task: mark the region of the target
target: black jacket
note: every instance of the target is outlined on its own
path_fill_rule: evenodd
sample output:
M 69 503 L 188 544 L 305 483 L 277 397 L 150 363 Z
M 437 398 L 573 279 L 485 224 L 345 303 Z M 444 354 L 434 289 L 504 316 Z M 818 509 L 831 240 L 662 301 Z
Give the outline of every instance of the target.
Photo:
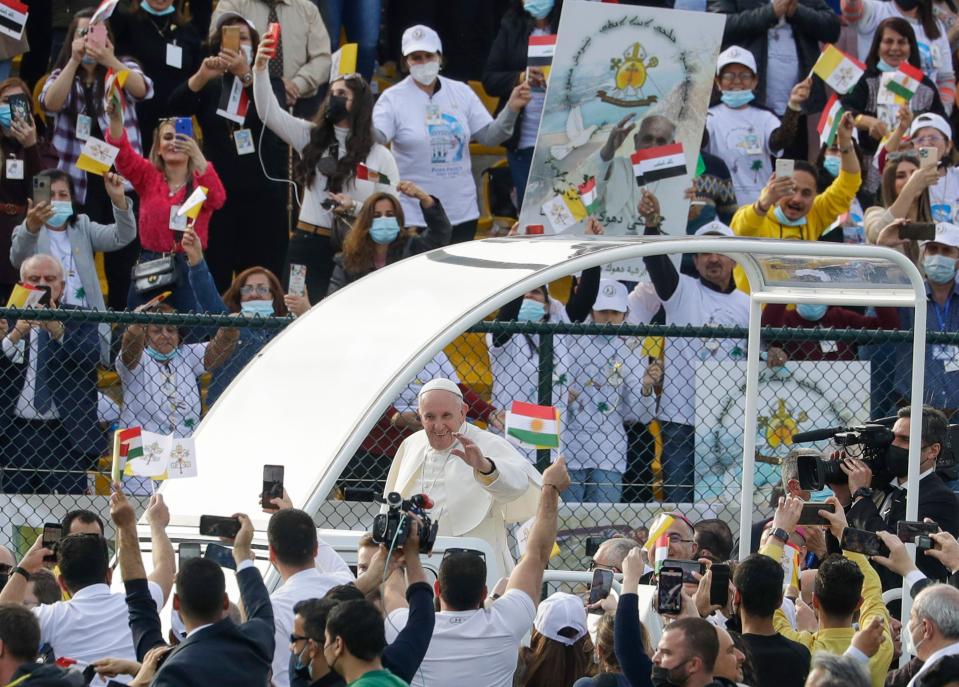
M 931 518 L 944 530 L 956 535 L 959 530 L 959 499 L 937 474 L 933 473 L 919 481 L 918 519 Z M 886 493 L 892 489 L 888 486 L 882 491 L 877 491 L 873 498 L 861 498 L 848 509 L 847 519 L 851 527 L 872 531 L 887 530 L 895 533 L 897 523 L 906 518 L 906 493 L 904 489 L 894 494 L 892 505 L 885 517 L 881 516 L 876 501 L 882 504 Z M 923 555 L 917 555 L 916 560 L 918 568 L 928 577 L 937 580 L 945 580 L 949 573 L 936 559 Z M 901 585 L 901 577 L 881 566 L 876 566 L 884 591 Z
M 893 669 L 888 672 L 884 683 L 884 687 L 906 687 L 914 676 L 922 667 L 923 661 L 914 656 L 907 664 L 900 668 Z
M 30 677 L 23 681 L 18 683 L 19 687 L 82 687 L 85 683 L 82 674 L 79 670 L 64 670 L 53 664 L 26 663 L 21 665 L 11 677 L 11 684 L 28 673 Z
M 722 44 L 723 49 L 736 45 L 749 50 L 757 60 L 758 82 L 755 92 L 757 104 L 765 104 L 765 88 L 767 75 L 768 31 L 778 23 L 772 4 L 765 0 L 707 0 L 708 11 L 727 15 Z M 820 54 L 819 42 L 834 43 L 840 38 L 840 19 L 824 0 L 800 0 L 795 15 L 787 20 L 794 32 L 799 60 L 798 80 L 804 79 Z M 826 99 L 823 82 L 817 78 L 804 110 L 810 113 L 820 112 Z

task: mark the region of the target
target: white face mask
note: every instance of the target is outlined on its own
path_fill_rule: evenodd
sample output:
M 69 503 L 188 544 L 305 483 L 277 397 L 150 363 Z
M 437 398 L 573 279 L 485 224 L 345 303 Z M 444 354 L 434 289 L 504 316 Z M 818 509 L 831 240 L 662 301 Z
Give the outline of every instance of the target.
M 248 64 L 252 64 L 253 60 L 253 54 L 251 45 L 244 44 L 240 46 L 240 47 L 246 57 Z
M 436 79 L 440 70 L 440 65 L 438 60 L 431 60 L 427 62 L 410 66 L 410 72 L 412 77 L 420 84 L 424 86 L 430 86 Z
M 917 656 L 918 648 L 925 639 L 921 639 L 916 643 L 913 637 L 913 632 L 908 622 L 902 626 L 900 638 L 901 639 L 902 653 L 908 655 Z M 922 624 L 920 623 L 919 628 L 922 629 Z

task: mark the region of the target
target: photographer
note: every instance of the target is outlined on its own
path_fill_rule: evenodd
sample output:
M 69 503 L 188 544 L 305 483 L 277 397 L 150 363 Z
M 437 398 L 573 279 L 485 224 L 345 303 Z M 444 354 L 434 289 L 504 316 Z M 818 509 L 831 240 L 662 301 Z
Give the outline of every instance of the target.
M 897 523 L 906 518 L 906 494 L 905 485 L 907 476 L 910 423 L 910 407 L 899 409 L 897 420 L 892 429 L 895 438 L 886 450 L 883 475 L 894 478 L 873 488 L 873 469 L 863 461 L 849 457 L 843 458 L 840 467 L 848 477 L 848 484 L 828 484 L 847 511 L 847 518 L 851 527 L 872 531 L 895 531 Z M 918 520 L 928 518 L 936 522 L 940 528 L 955 535 L 959 529 L 959 499 L 936 473 L 936 463 L 946 444 L 948 422 L 943 412 L 925 405 L 922 411 L 921 449 L 919 471 Z M 931 557 L 922 556 L 916 563 L 929 579 L 944 580 L 948 573 L 941 563 Z M 884 590 L 901 585 L 901 578 L 887 569 L 879 568 Z

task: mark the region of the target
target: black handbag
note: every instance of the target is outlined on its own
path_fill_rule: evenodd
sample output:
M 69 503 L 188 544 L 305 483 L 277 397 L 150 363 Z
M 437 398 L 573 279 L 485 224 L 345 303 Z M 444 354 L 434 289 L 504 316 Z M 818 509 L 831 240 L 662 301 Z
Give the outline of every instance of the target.
M 171 254 L 155 259 L 137 263 L 131 270 L 131 278 L 138 293 L 144 295 L 162 288 L 174 288 L 177 280 L 175 255 Z

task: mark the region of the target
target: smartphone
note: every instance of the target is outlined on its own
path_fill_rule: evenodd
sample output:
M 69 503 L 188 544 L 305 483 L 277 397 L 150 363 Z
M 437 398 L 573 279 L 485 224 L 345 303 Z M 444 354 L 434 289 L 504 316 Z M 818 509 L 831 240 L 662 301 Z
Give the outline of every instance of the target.
M 589 604 L 594 604 L 608 597 L 612 588 L 613 574 L 612 570 L 602 569 L 597 569 L 593 571 L 593 577 L 590 589 L 589 600 Z M 599 608 L 590 610 L 590 613 L 602 614 L 603 610 Z
M 290 264 L 289 286 L 288 291 L 290 295 L 300 296 L 304 296 L 306 292 L 305 280 L 307 267 L 305 265 L 299 264 Z
M 697 561 L 682 560 L 674 559 L 666 559 L 663 563 L 663 567 L 677 568 L 683 571 L 683 581 L 687 583 L 698 584 L 698 580 L 693 575 L 693 573 L 704 574 L 706 569 L 704 564 Z
M 11 111 L 11 117 L 12 121 L 16 121 L 25 122 L 29 120 L 31 116 L 31 110 L 29 100 L 25 94 L 11 94 L 7 99 L 7 103 L 10 107 Z
M 235 537 L 240 528 L 239 518 L 208 515 L 201 515 L 200 520 L 199 529 L 200 535 L 222 537 L 231 539 Z
M 261 497 L 261 506 L 265 509 L 271 509 L 275 507 L 271 501 L 274 498 L 278 498 L 283 496 L 284 466 L 278 465 L 264 465 L 263 470 L 263 479 Z
M 829 503 L 820 503 L 810 502 L 804 504 L 797 524 L 802 525 L 828 525 L 829 523 L 817 513 L 820 509 L 831 513 L 835 513 L 835 504 Z
M 179 545 L 178 550 L 178 567 L 182 567 L 187 560 L 200 557 L 200 543 L 184 542 Z
M 281 28 L 279 23 L 274 22 L 268 24 L 267 31 L 263 38 L 271 38 L 274 42 L 274 46 L 272 50 L 271 59 L 276 55 L 276 46 L 280 40 Z
M 935 223 L 929 222 L 911 222 L 900 225 L 899 234 L 901 239 L 910 239 L 924 241 L 930 241 L 935 240 L 936 231 L 936 227 Z
M 937 148 L 929 146 L 919 147 L 918 151 L 921 169 L 929 167 L 938 167 L 939 157 Z
M 193 131 L 192 118 L 188 117 L 177 117 L 175 120 L 175 132 L 178 134 L 182 134 L 192 138 L 193 136 Z
M 585 555 L 590 558 L 592 558 L 598 550 L 605 538 L 601 537 L 587 537 L 585 541 Z
M 777 159 L 775 162 L 775 174 L 778 179 L 789 177 L 793 177 L 794 173 L 795 161 L 790 159 Z
M 889 550 L 878 536 L 873 532 L 850 528 L 847 527 L 843 532 L 841 544 L 842 549 L 870 556 L 875 555 L 888 556 Z
M 35 288 L 43 292 L 43 293 L 37 302 L 37 305 L 48 307 L 51 305 L 52 295 L 51 291 L 51 287 L 44 285 L 35 285 Z
M 927 535 L 941 531 L 939 527 L 936 523 L 930 523 L 914 521 L 901 521 L 897 523 L 897 535 L 900 540 L 905 543 L 914 543 L 917 537 L 923 535 Z
M 221 29 L 221 44 L 222 48 L 235 52 L 239 52 L 240 50 L 241 27 L 237 25 L 233 25 L 229 26 L 223 26 Z
M 44 562 L 50 562 L 55 563 L 57 560 L 57 551 L 60 540 L 62 536 L 62 527 L 60 523 L 45 523 L 43 527 L 42 540 L 42 544 L 44 548 L 50 549 L 53 553 L 44 557 Z
M 33 189 L 33 202 L 35 206 L 42 202 L 48 203 L 51 201 L 50 178 L 45 176 L 34 176 L 32 181 Z
M 658 573 L 657 586 L 657 613 L 662 614 L 679 614 L 682 609 L 682 596 L 684 572 L 680 569 L 668 567 L 664 565 Z
M 101 21 L 93 24 L 89 25 L 85 38 L 88 44 L 102 49 L 106 44 L 107 38 L 107 28 L 105 23 Z
M 206 558 L 212 560 L 222 567 L 236 570 L 236 563 L 232 551 L 229 547 L 214 543 L 207 544 L 207 547 L 204 556 Z
M 727 564 L 714 564 L 710 568 L 711 575 L 710 598 L 710 604 L 715 604 L 725 607 L 728 602 L 728 596 L 730 576 L 730 570 Z

